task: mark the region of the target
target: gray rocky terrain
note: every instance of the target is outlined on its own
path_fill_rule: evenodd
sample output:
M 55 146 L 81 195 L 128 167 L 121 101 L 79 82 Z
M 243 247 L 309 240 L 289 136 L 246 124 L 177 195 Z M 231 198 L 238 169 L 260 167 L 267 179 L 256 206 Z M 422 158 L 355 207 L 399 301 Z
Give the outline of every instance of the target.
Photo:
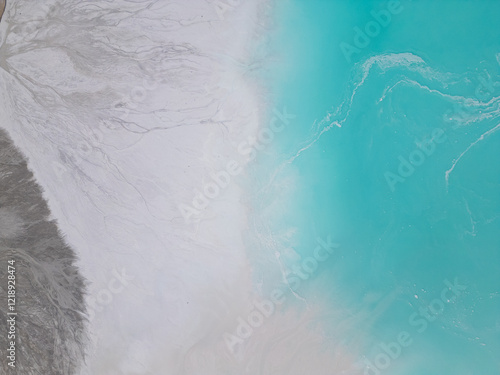
M 41 188 L 37 185 L 25 159 L 15 147 L 5 131 L 0 129 L 0 348 L 1 352 L 0 373 L 29 375 L 33 374 L 54 375 L 66 375 L 74 373 L 84 355 L 83 351 L 85 340 L 85 311 L 84 298 L 85 284 L 75 265 L 76 258 L 72 249 L 67 245 L 54 220 L 49 220 L 50 211 L 43 197 Z M 15 369 L 8 365 L 6 354 L 9 347 L 7 315 L 8 311 L 7 295 L 8 279 L 8 262 L 14 260 L 16 301 L 15 307 L 16 317 L 16 352 Z

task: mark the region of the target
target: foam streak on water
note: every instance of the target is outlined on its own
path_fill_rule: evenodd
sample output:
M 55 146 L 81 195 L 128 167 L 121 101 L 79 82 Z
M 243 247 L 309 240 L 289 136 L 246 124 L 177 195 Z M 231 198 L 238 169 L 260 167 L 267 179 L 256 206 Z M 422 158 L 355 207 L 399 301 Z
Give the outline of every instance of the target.
M 379 374 L 497 374 L 500 366 L 496 353 L 500 348 L 498 311 L 499 307 L 500 211 L 499 129 L 500 77 L 498 31 L 491 13 L 500 10 L 498 4 L 458 2 L 401 2 L 402 10 L 370 40 L 370 44 L 352 55 L 352 62 L 346 60 L 338 46 L 341 42 L 353 43 L 354 27 L 364 28 L 373 19 L 372 12 L 382 12 L 389 4 L 379 1 L 349 3 L 294 0 L 276 9 L 278 29 L 273 44 L 280 58 L 270 69 L 274 99 L 284 102 L 296 116 L 293 126 L 273 144 L 275 152 L 262 156 L 250 185 L 255 192 L 253 230 L 260 239 L 259 253 L 252 257 L 261 274 L 260 283 L 272 285 L 274 273 L 285 274 L 297 263 L 313 257 L 310 245 L 318 235 L 330 234 L 341 244 L 337 255 L 312 273 L 308 285 L 299 287 L 301 299 L 288 300 L 285 310 L 322 312 L 332 317 L 316 322 L 324 332 L 325 342 L 340 345 L 358 358 L 351 368 L 352 373 Z M 279 253 L 280 271 L 264 263 L 268 252 Z M 387 355 L 387 345 L 395 350 Z

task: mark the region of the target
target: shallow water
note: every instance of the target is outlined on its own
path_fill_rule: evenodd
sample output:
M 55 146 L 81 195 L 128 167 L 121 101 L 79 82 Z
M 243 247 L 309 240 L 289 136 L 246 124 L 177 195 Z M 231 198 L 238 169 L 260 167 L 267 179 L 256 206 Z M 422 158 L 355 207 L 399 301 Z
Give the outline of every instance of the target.
M 253 194 L 253 234 L 249 238 L 256 283 L 270 290 L 285 279 L 293 264 L 312 256 L 316 237 L 332 236 L 340 245 L 335 255 L 317 268 L 310 264 L 308 284 L 299 287 L 298 297 L 288 299 L 284 309 L 306 309 L 309 302 L 326 305 L 325 311 L 339 311 L 337 317 L 322 321 L 326 337 L 341 341 L 359 356 L 358 368 L 365 373 L 408 374 L 499 374 L 500 366 L 497 354 L 500 348 L 500 306 L 499 197 L 500 172 L 498 164 L 500 136 L 499 111 L 500 73 L 497 17 L 500 3 L 489 1 L 354 2 L 293 0 L 278 4 L 275 14 L 278 29 L 271 43 L 273 65 L 262 75 L 272 86 L 272 101 L 283 103 L 296 118 L 273 140 L 271 149 L 260 155 L 248 182 Z M 361 48 L 366 39 L 355 41 L 356 27 L 365 31 L 368 24 L 369 44 Z M 385 352 L 380 344 L 396 342 L 399 337 L 405 345 L 391 346 Z M 341 42 L 350 44 L 355 52 L 343 54 Z M 373 26 L 375 12 L 386 25 Z

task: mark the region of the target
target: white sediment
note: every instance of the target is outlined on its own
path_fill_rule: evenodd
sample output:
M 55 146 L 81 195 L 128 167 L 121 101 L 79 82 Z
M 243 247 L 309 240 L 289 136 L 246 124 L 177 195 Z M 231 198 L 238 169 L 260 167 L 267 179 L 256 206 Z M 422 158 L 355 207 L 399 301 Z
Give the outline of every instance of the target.
M 232 308 L 233 296 L 249 286 L 241 235 L 246 222 L 236 179 L 205 210 L 197 224 L 186 224 L 178 208 L 181 203 L 190 204 L 196 189 L 202 189 L 211 172 L 220 171 L 229 159 L 241 160 L 235 145 L 256 129 L 259 115 L 256 95 L 245 75 L 250 63 L 251 40 L 257 34 L 259 1 L 226 8 L 223 21 L 212 3 L 192 0 L 183 3 L 145 1 L 136 3 L 121 1 L 112 3 L 68 1 L 38 4 L 15 1 L 10 4 L 2 23 L 4 38 L 0 56 L 1 126 L 7 129 L 17 145 L 29 157 L 29 165 L 43 189 L 52 211 L 68 241 L 78 254 L 80 271 L 89 282 L 89 331 L 92 341 L 82 374 L 153 374 L 180 373 L 193 346 L 204 345 L 216 350 L 207 340 L 222 341 L 216 325 Z
M 229 160 L 245 161 L 236 149 L 239 142 L 256 133 L 266 107 L 251 76 L 253 48 L 261 30 L 265 1 L 228 2 L 218 15 L 215 3 L 201 0 L 171 1 L 49 1 L 35 4 L 17 0 L 9 4 L 2 22 L 2 44 L 0 51 L 0 122 L 26 156 L 66 239 L 80 258 L 78 266 L 89 283 L 88 297 L 91 345 L 80 374 L 244 374 L 249 367 L 256 373 L 295 374 L 317 366 L 326 375 L 346 364 L 329 352 L 315 352 L 322 336 L 304 324 L 295 330 L 298 322 L 306 323 L 311 317 L 273 316 L 268 327 L 248 339 L 248 352 L 238 359 L 230 354 L 221 334 L 234 330 L 236 318 L 248 309 L 253 300 L 249 266 L 241 236 L 247 227 L 240 180 L 236 178 L 204 209 L 194 222 L 187 223 L 179 210 L 179 204 L 190 205 L 197 190 L 203 189 L 211 174 L 225 169 Z M 296 345 L 272 342 L 279 330 L 293 330 Z M 289 368 L 295 350 L 310 343 L 314 344 L 296 368 Z M 273 358 L 261 357 L 268 349 Z

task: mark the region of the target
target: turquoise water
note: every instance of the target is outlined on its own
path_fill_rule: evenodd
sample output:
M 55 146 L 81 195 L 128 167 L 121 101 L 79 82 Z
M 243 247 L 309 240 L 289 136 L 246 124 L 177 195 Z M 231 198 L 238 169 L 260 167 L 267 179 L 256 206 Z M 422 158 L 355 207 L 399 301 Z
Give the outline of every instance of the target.
M 326 339 L 341 342 L 359 358 L 358 373 L 417 375 L 500 375 L 500 138 L 499 115 L 500 75 L 500 29 L 498 25 L 500 1 L 402 1 L 377 33 L 372 12 L 387 11 L 390 2 L 374 1 L 292 0 L 280 2 L 274 13 L 277 29 L 269 46 L 273 63 L 261 74 L 271 90 L 271 101 L 296 116 L 265 152 L 260 153 L 249 175 L 253 191 L 253 241 L 251 258 L 258 276 L 271 291 L 283 271 L 274 257 L 287 266 L 312 254 L 311 249 L 317 238 L 331 235 L 340 245 L 334 257 L 322 264 L 301 291 L 302 295 L 337 312 L 336 318 L 322 321 Z M 368 46 L 356 47 L 354 27 L 364 29 L 372 21 Z M 386 355 L 380 344 L 398 341 L 405 343 Z M 288 299 L 284 309 L 303 309 L 301 299 Z M 358 49 L 346 58 L 340 43 L 348 44 Z M 460 284 L 455 295 L 446 282 Z M 374 366 L 368 370 L 366 359 Z

